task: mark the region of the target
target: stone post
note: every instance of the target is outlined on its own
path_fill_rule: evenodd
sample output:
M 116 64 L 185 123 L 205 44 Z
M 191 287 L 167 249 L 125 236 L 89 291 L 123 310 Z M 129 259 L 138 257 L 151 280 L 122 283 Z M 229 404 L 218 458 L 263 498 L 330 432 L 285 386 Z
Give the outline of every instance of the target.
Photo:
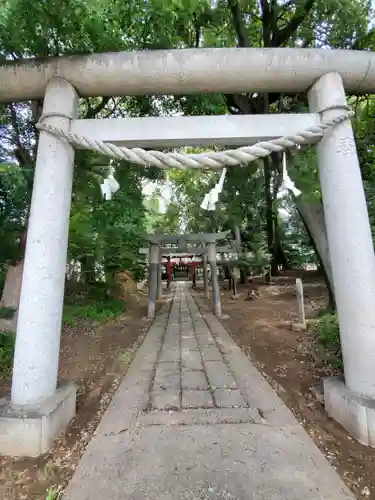
M 192 277 L 192 289 L 196 290 L 196 264 L 192 263 L 191 267 Z
M 238 293 L 237 292 L 237 276 L 239 272 L 237 268 L 231 268 L 232 284 L 233 297 L 237 297 Z
M 207 243 L 207 252 L 208 262 L 210 266 L 211 272 L 212 288 L 214 311 L 216 316 L 221 318 L 222 314 L 220 294 L 219 280 L 217 272 L 216 253 L 216 243 Z
M 29 221 L 18 318 L 12 385 L 11 400 L 13 405 L 30 405 L 35 404 L 54 394 L 57 386 L 61 327 L 66 269 L 67 248 L 74 160 L 74 149 L 68 144 L 45 132 L 40 132 Z M 47 117 L 44 122 L 68 131 L 70 126 L 70 119 L 76 118 L 78 103 L 77 93 L 70 83 L 60 78 L 52 78 L 47 85 L 42 113 Z M 60 113 L 65 116 L 46 116 Z
M 209 288 L 208 269 L 208 262 L 207 253 L 204 253 L 202 257 L 203 267 L 203 272 L 204 290 L 204 294 L 205 298 L 209 298 Z
M 364 398 L 375 400 L 375 264 L 373 244 L 361 174 L 350 119 L 328 130 L 317 146 L 317 152 L 330 258 L 340 330 L 345 376 L 345 384 L 337 379 L 328 379 L 324 381 L 325 405 L 329 414 L 355 435 L 357 439 L 365 444 L 375 445 L 375 412 Z M 321 77 L 308 92 L 310 112 L 321 111 L 324 119 L 332 118 L 342 113 L 346 108 L 346 98 L 341 76 L 337 73 L 329 73 Z
M 158 270 L 158 274 L 157 293 L 157 300 L 160 300 L 162 297 L 162 285 L 163 287 L 162 280 L 162 267 L 161 263 L 162 259 L 161 250 L 159 247 L 159 253 Z
M 296 293 L 297 303 L 298 319 L 298 323 L 302 329 L 306 328 L 305 308 L 304 301 L 304 297 L 303 284 L 301 279 L 297 277 L 296 282 Z
M 150 243 L 150 254 L 149 287 L 148 310 L 148 318 L 154 318 L 156 309 L 156 303 L 158 291 L 158 285 L 159 265 L 160 250 L 158 244 Z

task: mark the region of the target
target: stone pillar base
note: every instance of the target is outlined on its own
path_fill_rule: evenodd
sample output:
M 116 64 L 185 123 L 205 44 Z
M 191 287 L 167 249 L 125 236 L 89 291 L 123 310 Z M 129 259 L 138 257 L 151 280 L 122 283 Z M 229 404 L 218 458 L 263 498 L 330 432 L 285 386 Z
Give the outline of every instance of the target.
M 48 451 L 56 437 L 65 430 L 70 420 L 74 417 L 76 408 L 76 387 L 72 384 L 64 384 L 57 389 L 54 395 L 46 399 L 39 406 L 32 406 L 25 408 L 14 408 L 10 406 L 10 401 L 4 398 L 0 400 L 0 455 L 5 455 L 29 457 L 36 457 Z
M 370 400 L 350 391 L 345 384 L 343 378 L 339 377 L 329 377 L 324 380 L 324 396 L 325 408 L 328 414 L 345 428 L 349 434 L 362 444 L 371 447 L 375 447 L 375 400 Z

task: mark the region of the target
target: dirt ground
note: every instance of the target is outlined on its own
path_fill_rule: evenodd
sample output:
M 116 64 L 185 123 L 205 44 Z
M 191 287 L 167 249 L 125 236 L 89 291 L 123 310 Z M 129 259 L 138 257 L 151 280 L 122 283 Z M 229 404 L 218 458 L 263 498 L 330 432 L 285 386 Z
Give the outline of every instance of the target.
M 0 457 L 0 500 L 45 500 L 47 487 L 58 485 L 64 486 L 72 475 L 77 464 L 87 444 L 112 396 L 133 358 L 134 354 L 150 323 L 143 319 L 146 313 L 146 298 L 137 303 L 127 304 L 122 316 L 99 327 L 90 321 L 81 321 L 75 328 L 65 327 L 62 334 L 60 362 L 60 379 L 74 381 L 78 388 L 76 417 L 70 424 L 65 436 L 57 440 L 50 452 L 36 459 L 20 459 Z M 0 397 L 6 395 L 10 388 L 10 380 L 0 380 Z
M 296 274 L 288 277 L 278 277 L 272 286 L 258 283 L 260 298 L 246 302 L 247 286 L 239 287 L 240 297 L 236 300 L 231 299 L 227 290 L 223 290 L 221 297 L 223 310 L 230 318 L 222 322 L 236 341 L 250 357 L 302 424 L 333 466 L 359 499 L 375 499 L 375 449 L 368 448 L 353 440 L 341 426 L 327 416 L 320 395 L 316 396 L 314 387 L 320 388 L 322 393 L 322 377 L 332 374 L 332 370 L 313 354 L 314 331 L 295 332 L 291 330 L 291 321 L 297 319 L 296 302 L 294 287 Z M 314 273 L 303 275 L 306 309 L 307 317 L 312 317 L 326 306 L 328 298 L 325 286 Z

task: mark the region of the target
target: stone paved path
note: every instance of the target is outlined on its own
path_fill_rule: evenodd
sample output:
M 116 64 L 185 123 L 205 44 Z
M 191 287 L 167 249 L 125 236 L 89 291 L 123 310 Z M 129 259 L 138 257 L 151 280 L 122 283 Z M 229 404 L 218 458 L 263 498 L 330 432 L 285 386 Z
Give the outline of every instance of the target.
M 150 408 L 158 410 L 175 410 L 191 408 L 236 407 L 244 407 L 248 406 L 236 383 L 231 370 L 220 351 L 216 342 L 190 294 L 185 294 L 180 288 L 176 294 L 171 311 L 166 332 L 162 342 L 160 353 L 156 365 L 156 370 L 150 395 Z
M 218 320 L 201 304 L 197 304 L 182 283 L 177 283 L 171 310 L 167 306 L 158 314 L 126 376 L 117 391 L 82 459 L 64 497 L 64 500 L 257 500 L 338 500 L 354 498 L 285 405 L 234 342 Z

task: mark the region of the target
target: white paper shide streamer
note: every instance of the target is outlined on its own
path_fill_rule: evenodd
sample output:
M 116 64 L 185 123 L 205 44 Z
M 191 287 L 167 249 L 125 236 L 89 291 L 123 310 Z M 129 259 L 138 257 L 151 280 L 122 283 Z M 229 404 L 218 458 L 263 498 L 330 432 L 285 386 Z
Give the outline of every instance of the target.
M 206 194 L 202 203 L 201 206 L 202 209 L 208 211 L 214 211 L 219 198 L 219 195 L 222 191 L 227 169 L 225 167 L 222 171 L 219 182 L 216 184 L 214 188 L 210 190 L 210 192 Z
M 289 176 L 287 170 L 287 166 L 286 155 L 284 151 L 283 156 L 283 175 L 282 188 L 288 191 L 291 191 L 296 198 L 302 194 L 300 190 L 296 188 L 295 184 L 294 183 Z
M 105 199 L 106 200 L 110 200 L 112 199 L 112 195 L 118 191 L 120 187 L 119 183 L 118 183 L 113 174 L 114 174 L 114 168 L 110 166 L 110 171 L 107 177 L 100 185 L 102 195 Z

